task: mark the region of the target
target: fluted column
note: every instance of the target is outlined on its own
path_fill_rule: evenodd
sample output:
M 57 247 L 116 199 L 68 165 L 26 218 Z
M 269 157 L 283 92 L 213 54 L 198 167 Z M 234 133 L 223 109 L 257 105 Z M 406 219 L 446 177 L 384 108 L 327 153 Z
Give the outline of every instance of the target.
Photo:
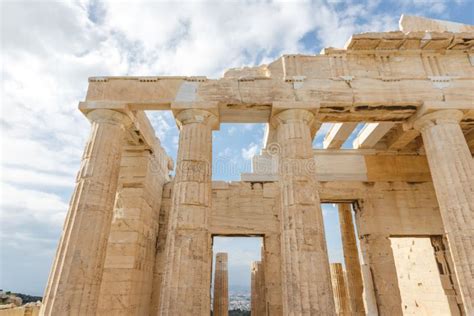
M 92 123 L 91 133 L 83 155 L 81 166 L 77 177 L 75 190 L 72 197 L 63 232 L 45 294 L 45 298 L 41 313 L 43 315 L 95 315 L 99 297 L 100 286 L 104 265 L 107 241 L 109 234 L 118 179 L 120 163 L 126 127 L 132 123 L 127 116 L 116 111 L 99 109 L 91 112 L 86 116 Z
M 474 315 L 474 162 L 459 124 L 463 114 L 460 110 L 445 110 L 428 114 L 415 121 L 415 128 L 421 131 L 427 157 L 445 230 L 450 247 L 465 309 L 467 315 Z
M 313 157 L 312 142 L 310 127 L 314 120 L 314 116 L 310 111 L 295 109 L 290 109 L 277 114 L 272 120 L 277 129 L 278 144 L 270 144 L 273 153 L 276 149 L 280 149 L 279 180 L 281 195 L 282 285 L 283 295 L 283 314 L 288 315 L 333 315 L 335 310 L 331 287 L 331 282 L 322 215 L 315 175 L 315 162 Z
M 355 315 L 365 315 L 365 311 L 363 299 L 363 284 L 360 264 L 355 232 L 353 223 L 351 205 L 349 204 L 338 204 L 339 218 L 345 264 L 347 273 L 347 278 L 348 288 L 352 314 Z
M 349 302 L 346 287 L 344 275 L 344 271 L 341 263 L 330 263 L 331 278 L 334 298 L 336 310 L 337 315 L 342 316 L 349 316 L 351 315 Z
M 160 315 L 209 315 L 210 307 L 211 257 L 211 238 L 208 228 L 211 198 L 212 125 L 216 117 L 208 111 L 190 109 L 182 111 L 176 118 L 180 126 L 180 134 L 176 173 L 174 184 L 168 236 L 166 247 L 166 265 L 160 301 Z
M 214 278 L 214 285 L 213 308 L 213 316 L 228 316 L 228 258 L 227 253 L 217 253 L 216 258 Z
M 256 316 L 263 316 L 267 315 L 266 308 L 265 285 L 264 267 L 261 261 L 252 262 L 251 279 L 251 315 Z

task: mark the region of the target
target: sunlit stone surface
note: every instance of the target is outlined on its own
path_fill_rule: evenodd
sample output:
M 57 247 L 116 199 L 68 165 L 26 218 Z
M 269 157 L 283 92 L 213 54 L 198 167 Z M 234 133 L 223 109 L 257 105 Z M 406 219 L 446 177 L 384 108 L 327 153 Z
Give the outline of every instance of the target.
M 200 77 L 90 77 L 87 96 L 78 108 L 91 120 L 91 131 L 55 260 L 50 274 L 41 315 L 210 315 L 211 305 L 212 235 L 262 236 L 264 241 L 261 262 L 253 265 L 255 301 L 261 315 L 334 315 L 341 310 L 339 302 L 335 306 L 320 203 L 341 203 L 340 219 L 348 286 L 346 305 L 352 315 L 400 315 L 417 307 L 402 305 L 420 293 L 407 293 L 405 289 L 420 290 L 399 280 L 407 264 L 395 254 L 390 238 L 422 236 L 430 239 L 432 249 L 422 254 L 435 258 L 438 272 L 430 274 L 441 286 L 452 315 L 474 315 L 474 261 L 474 169 L 472 155 L 474 151 L 474 26 L 407 16 L 400 21 L 401 31 L 355 34 L 342 49 L 328 48 L 316 55 L 285 55 L 267 65 L 228 70 L 219 80 Z M 268 123 L 264 149 L 253 160 L 253 173 L 242 174 L 239 182 L 212 181 L 212 132 L 227 122 Z M 164 150 L 145 114 L 144 110 L 172 110 L 180 130 L 178 157 L 174 176 L 169 176 L 174 164 Z M 324 138 L 323 149 L 312 149 L 312 143 L 322 124 L 332 124 Z M 365 124 L 358 135 L 351 135 L 359 122 Z M 340 149 L 350 136 L 353 149 Z M 348 204 L 354 207 L 355 230 Z

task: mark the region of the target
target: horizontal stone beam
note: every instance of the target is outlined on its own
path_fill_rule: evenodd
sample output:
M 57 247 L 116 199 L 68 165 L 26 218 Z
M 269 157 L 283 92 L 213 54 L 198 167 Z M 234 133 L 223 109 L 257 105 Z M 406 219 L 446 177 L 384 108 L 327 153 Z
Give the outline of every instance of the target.
M 325 137 L 323 143 L 323 148 L 328 149 L 337 149 L 341 148 L 341 147 L 357 126 L 358 123 L 335 123 L 328 132 Z
M 420 135 L 419 131 L 413 129 L 405 130 L 403 125 L 397 125 L 392 131 L 392 133 L 388 136 L 387 141 L 387 149 L 392 150 L 400 150 L 404 148 L 412 141 L 418 136 Z
M 394 151 L 392 153 L 384 151 L 382 155 L 380 151 L 369 149 L 346 150 L 318 149 L 314 151 L 314 155 L 316 170 L 316 179 L 321 182 L 330 181 L 352 181 L 375 182 L 397 181 L 418 182 L 427 182 L 431 181 L 431 174 L 425 156 L 412 154 L 413 155 L 401 155 Z M 246 173 L 241 173 L 241 181 L 248 182 L 258 182 L 262 183 L 278 181 L 279 177 L 278 170 L 267 166 L 264 168 L 258 167 L 257 170 L 262 170 L 262 172 Z M 257 160 L 258 163 L 268 164 L 270 162 Z
M 353 143 L 353 148 L 356 149 L 360 148 L 364 149 L 369 148 L 373 148 L 380 140 L 395 124 L 390 122 L 381 122 L 377 123 L 367 123 L 362 129 L 354 140 Z

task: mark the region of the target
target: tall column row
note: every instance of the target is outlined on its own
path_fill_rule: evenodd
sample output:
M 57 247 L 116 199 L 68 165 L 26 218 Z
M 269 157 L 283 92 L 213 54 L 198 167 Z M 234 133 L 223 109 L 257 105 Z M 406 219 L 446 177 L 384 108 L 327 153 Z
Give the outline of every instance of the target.
M 208 111 L 188 109 L 183 111 L 177 115 L 177 120 L 180 127 L 179 145 L 176 172 L 172 200 L 172 205 L 166 250 L 166 265 L 160 300 L 160 315 L 208 315 L 210 307 L 211 259 L 211 238 L 208 227 L 211 198 L 212 126 L 215 116 Z
M 335 309 L 331 286 L 328 256 L 326 246 L 323 221 L 319 196 L 317 189 L 310 127 L 314 122 L 314 114 L 306 110 L 292 109 L 281 112 L 273 117 L 273 123 L 276 127 L 280 158 L 279 169 L 279 181 L 281 193 L 281 243 L 283 306 L 283 315 L 335 315 Z
M 428 114 L 415 121 L 415 128 L 421 131 L 427 157 L 445 230 L 450 247 L 465 309 L 467 315 L 474 315 L 474 161 L 459 124 L 463 116 L 462 112 L 458 110 L 445 110 Z
M 85 149 L 62 235 L 49 279 L 41 312 L 42 315 L 95 315 L 97 308 L 108 238 L 110 229 L 125 133 L 125 129 L 132 123 L 127 116 L 118 112 L 103 109 L 90 112 L 87 116 L 92 123 L 90 136 Z
M 361 269 L 353 220 L 351 206 L 350 204 L 338 204 L 338 210 L 340 226 L 345 264 L 347 272 L 347 282 L 351 308 L 352 314 L 356 316 L 365 315 L 365 311 L 363 299 L 363 285 Z

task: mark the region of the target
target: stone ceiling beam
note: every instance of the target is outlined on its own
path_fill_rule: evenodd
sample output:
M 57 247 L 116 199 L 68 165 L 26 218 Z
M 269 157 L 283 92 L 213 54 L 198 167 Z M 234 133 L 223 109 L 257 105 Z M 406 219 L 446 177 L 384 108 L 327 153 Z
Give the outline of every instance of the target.
M 361 149 L 368 148 L 373 148 L 379 141 L 395 124 L 390 122 L 381 122 L 377 123 L 366 123 L 353 142 L 353 148 L 356 149 L 363 148 Z
M 358 123 L 335 123 L 328 132 L 325 137 L 323 143 L 323 149 L 339 149 L 344 143 L 354 130 L 357 127 Z
M 400 150 L 404 148 L 412 141 L 418 136 L 420 135 L 419 131 L 414 129 L 408 130 L 404 129 L 403 125 L 397 125 L 392 131 L 392 132 L 387 138 L 387 149 L 392 150 Z

